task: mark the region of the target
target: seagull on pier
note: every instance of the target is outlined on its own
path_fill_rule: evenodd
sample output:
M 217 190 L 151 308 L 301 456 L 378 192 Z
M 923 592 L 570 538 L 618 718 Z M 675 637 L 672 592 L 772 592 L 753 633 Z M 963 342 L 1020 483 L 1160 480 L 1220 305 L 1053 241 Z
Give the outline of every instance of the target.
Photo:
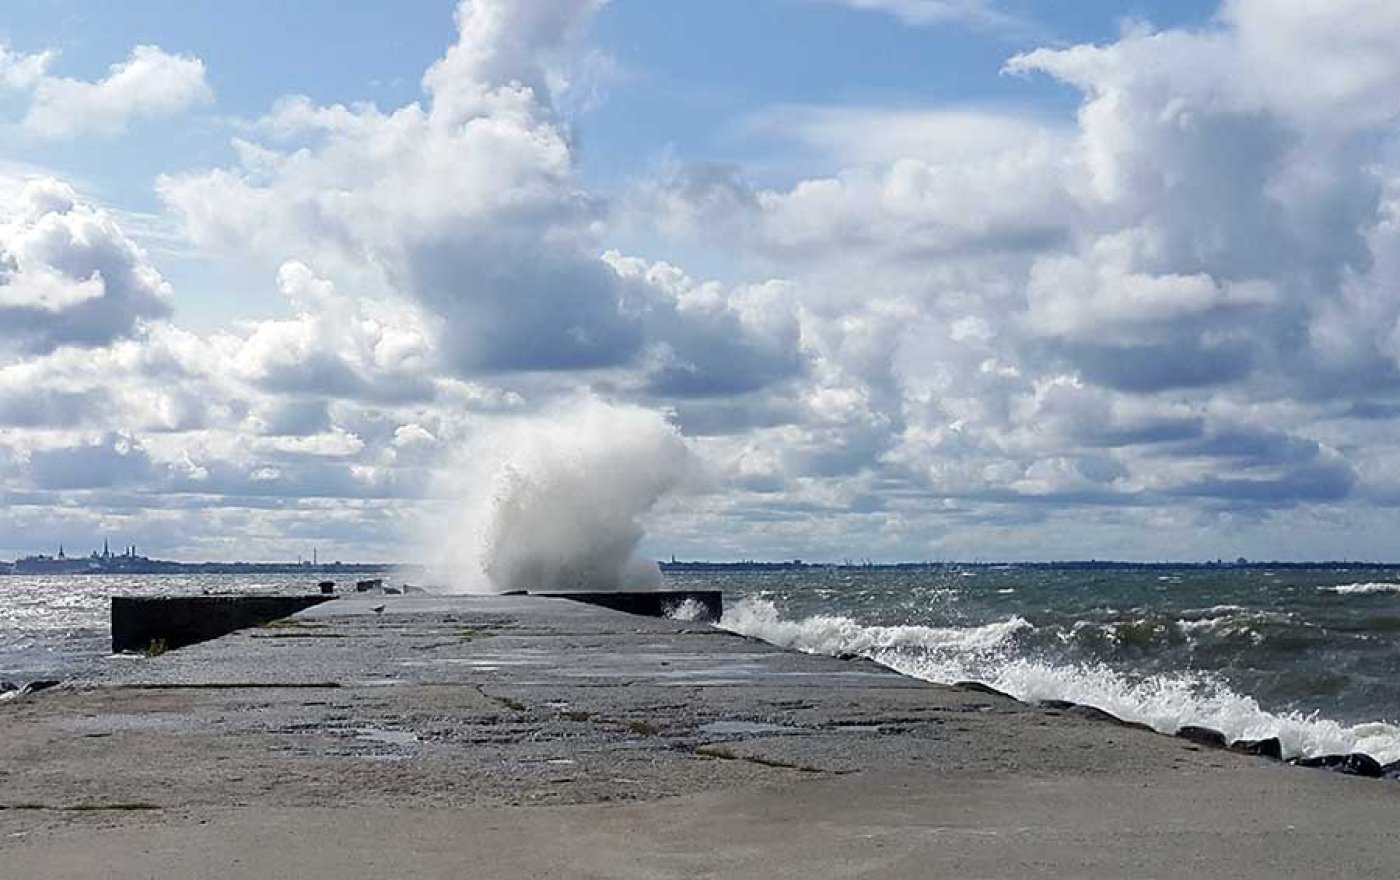
M 375 606 L 371 610 L 377 615 L 381 615 L 384 611 L 387 605 L 383 604 Z

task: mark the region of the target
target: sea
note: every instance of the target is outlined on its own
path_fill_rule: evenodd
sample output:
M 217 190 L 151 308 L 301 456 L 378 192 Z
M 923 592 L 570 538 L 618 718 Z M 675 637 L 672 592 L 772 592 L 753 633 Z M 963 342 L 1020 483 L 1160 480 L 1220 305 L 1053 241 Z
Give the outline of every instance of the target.
M 863 656 L 915 678 L 944 683 L 979 681 L 1026 701 L 1065 700 L 1093 706 L 1170 734 L 1188 723 L 1220 730 L 1231 740 L 1279 737 L 1287 757 L 1363 752 L 1383 763 L 1400 761 L 1400 572 L 1323 568 L 1147 568 L 1092 570 L 1017 566 L 916 570 L 813 568 L 788 571 L 672 572 L 665 574 L 666 588 L 723 590 L 726 608 L 720 627 L 789 648 L 818 654 Z M 273 593 L 314 586 L 306 575 L 24 576 L 0 577 L 0 683 L 9 694 L 30 680 L 72 678 L 126 660 L 109 655 L 108 598 L 113 595 L 183 595 L 220 592 Z

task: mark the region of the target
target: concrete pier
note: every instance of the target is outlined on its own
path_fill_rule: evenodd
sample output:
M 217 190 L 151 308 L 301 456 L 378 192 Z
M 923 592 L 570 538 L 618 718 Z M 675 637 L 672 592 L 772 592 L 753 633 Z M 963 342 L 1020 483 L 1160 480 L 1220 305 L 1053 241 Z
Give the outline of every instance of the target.
M 404 597 L 340 598 L 282 620 L 157 657 L 114 659 L 102 675 L 0 706 L 0 875 L 30 878 L 665 877 L 1295 877 L 1400 876 L 1400 841 L 1392 830 L 1400 795 L 1398 783 L 1296 768 L 975 692 L 912 681 L 870 663 L 794 654 L 700 624 L 639 617 L 553 598 Z
M 681 616 L 690 622 L 719 623 L 723 614 L 723 594 L 717 590 L 667 590 L 663 591 L 623 591 L 589 592 L 532 593 L 538 596 L 576 601 L 630 614 L 651 617 L 664 617 Z
M 220 637 L 237 630 L 282 618 L 330 599 L 331 595 L 318 594 L 298 596 L 256 595 L 178 596 L 160 597 L 112 597 L 111 605 L 112 652 L 116 653 L 129 652 L 150 652 L 155 645 L 162 651 L 179 648 Z

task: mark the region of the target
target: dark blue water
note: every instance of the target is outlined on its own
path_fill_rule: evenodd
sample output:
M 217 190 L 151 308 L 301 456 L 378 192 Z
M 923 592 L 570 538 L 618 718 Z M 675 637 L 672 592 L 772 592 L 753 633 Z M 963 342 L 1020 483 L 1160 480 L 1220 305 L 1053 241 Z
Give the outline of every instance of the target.
M 978 680 L 1028 700 L 1065 699 L 1089 704 L 1170 732 L 1187 723 L 1211 726 L 1239 739 L 1278 735 L 1294 754 L 1363 750 L 1389 762 L 1400 756 L 1400 586 L 1393 575 L 1350 571 L 1209 569 L 1081 571 L 1012 568 L 927 572 L 845 570 L 673 576 L 676 586 L 719 587 L 726 591 L 726 627 L 811 653 L 862 654 L 911 675 L 939 682 Z

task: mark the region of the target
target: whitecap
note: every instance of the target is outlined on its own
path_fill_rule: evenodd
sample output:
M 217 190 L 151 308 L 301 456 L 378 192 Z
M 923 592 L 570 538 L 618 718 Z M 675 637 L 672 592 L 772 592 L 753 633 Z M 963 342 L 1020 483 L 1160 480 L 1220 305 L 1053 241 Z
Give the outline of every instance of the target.
M 1220 730 L 1230 741 L 1279 737 L 1285 757 L 1363 752 L 1383 763 L 1400 761 L 1400 726 L 1381 721 L 1348 725 L 1312 714 L 1266 711 L 1253 697 L 1238 693 L 1209 673 L 1191 672 L 1135 677 L 1102 665 L 1053 664 L 1016 655 L 1009 650 L 1017 633 L 1033 627 L 1020 616 L 972 627 L 866 626 L 842 616 L 818 616 L 797 620 L 785 619 L 770 600 L 745 599 L 725 611 L 721 627 L 803 652 L 836 655 L 851 653 L 862 655 L 912 677 L 943 684 L 970 680 L 984 683 L 1027 702 L 1064 700 L 1096 707 L 1123 719 L 1143 723 L 1168 735 L 1189 724 Z
M 1363 595 L 1400 592 L 1400 583 L 1392 582 L 1361 582 L 1334 586 L 1322 586 L 1317 589 L 1323 592 L 1328 592 L 1343 595 Z
M 816 616 L 797 621 L 784 619 L 773 602 L 763 599 L 745 599 L 725 610 L 721 624 L 725 629 L 805 652 L 822 654 L 863 653 L 902 648 L 918 648 L 947 651 L 984 651 L 997 647 L 1020 631 L 1033 628 L 1029 622 L 1018 616 L 976 627 L 934 627 L 914 625 L 892 626 L 866 626 L 844 616 Z

